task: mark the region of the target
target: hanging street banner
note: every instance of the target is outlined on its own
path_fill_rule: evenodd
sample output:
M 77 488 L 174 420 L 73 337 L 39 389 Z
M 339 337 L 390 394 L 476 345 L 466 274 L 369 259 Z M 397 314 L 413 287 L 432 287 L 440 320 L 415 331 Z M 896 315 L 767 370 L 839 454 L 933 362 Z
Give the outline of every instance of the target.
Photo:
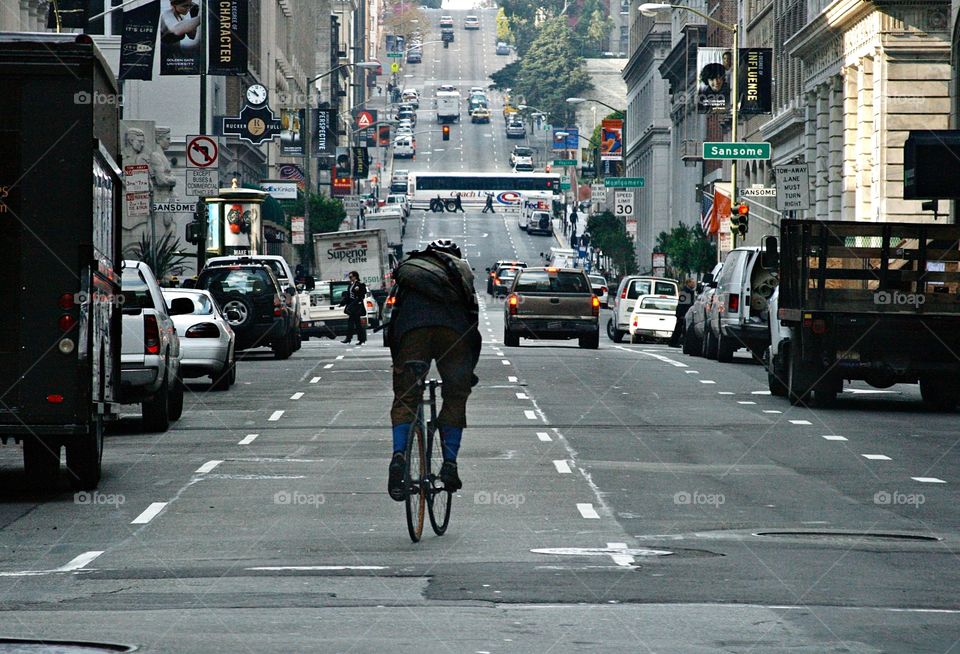
M 730 107 L 730 94 L 733 57 L 732 51 L 726 48 L 701 47 L 697 48 L 697 62 L 698 80 L 697 95 L 697 109 L 699 113 L 726 113 Z
M 619 119 L 603 119 L 601 125 L 601 132 L 600 153 L 601 161 L 622 161 L 623 157 L 623 120 Z
M 153 1 L 137 6 L 124 8 L 122 17 L 123 25 L 121 40 L 118 80 L 151 80 L 157 36 L 157 28 L 160 12 L 160 1 Z
M 331 114 L 331 110 L 325 109 L 318 109 L 316 112 L 316 117 L 314 133 L 316 140 L 316 148 L 314 153 L 319 156 L 335 154 L 336 145 L 330 134 Z
M 246 104 L 238 117 L 222 117 L 222 134 L 237 136 L 242 140 L 255 145 L 259 145 L 265 141 L 271 141 L 282 132 L 281 121 L 276 117 L 267 105 L 261 105 L 256 107 Z
M 304 190 L 305 188 L 305 177 L 303 169 L 298 164 L 286 163 L 277 164 L 278 175 L 281 180 L 286 180 L 295 181 L 297 184 L 299 189 Z
M 205 61 L 206 50 L 203 40 L 203 0 L 195 0 L 191 2 L 178 2 L 164 3 L 165 7 L 160 16 L 159 39 L 160 75 L 197 75 L 205 72 Z
M 358 138 L 360 143 L 368 147 L 376 147 L 378 144 L 378 136 L 376 130 L 376 125 L 378 121 L 378 110 L 368 109 L 363 110 L 354 110 L 353 115 L 355 127 L 358 131 Z
M 574 127 L 566 128 L 554 128 L 552 132 L 553 136 L 553 150 L 575 150 L 579 149 L 579 135 L 578 128 Z M 560 135 L 562 132 L 565 136 Z
M 241 76 L 246 74 L 248 62 L 248 2 L 244 0 L 216 0 L 208 4 L 210 14 L 208 18 L 209 43 L 207 75 Z
M 738 75 L 739 114 L 767 114 L 772 112 L 772 48 L 740 48 L 739 52 Z
M 281 129 L 280 136 L 280 154 L 287 156 L 304 156 L 303 127 L 305 119 L 305 110 L 301 109 L 287 109 L 281 109 L 280 116 Z

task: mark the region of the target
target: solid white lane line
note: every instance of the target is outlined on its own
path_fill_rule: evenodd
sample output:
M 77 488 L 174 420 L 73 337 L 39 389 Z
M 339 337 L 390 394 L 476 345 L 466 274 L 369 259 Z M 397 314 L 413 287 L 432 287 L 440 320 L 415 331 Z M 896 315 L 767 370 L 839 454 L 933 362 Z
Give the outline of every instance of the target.
M 304 393 L 302 392 L 297 392 L 290 397 L 291 400 L 297 400 L 301 399 L 304 395 Z
M 717 383 L 713 380 L 706 380 L 702 379 L 697 381 L 701 382 L 699 383 L 706 384 L 713 384 Z
M 518 382 L 518 378 L 514 376 L 508 376 L 507 378 L 509 383 L 516 383 Z
M 314 384 L 318 383 L 321 379 L 322 378 L 318 376 L 313 378 L 312 378 L 309 383 Z
M 284 410 L 276 410 L 278 411 L 274 411 L 268 419 L 268 421 L 278 421 L 283 414 L 284 414 Z
M 527 395 L 525 393 L 518 392 L 516 395 L 517 399 L 524 400 L 529 399 Z
M 64 565 L 54 570 L 57 572 L 69 572 L 78 570 L 83 568 L 104 553 L 104 551 L 88 551 L 76 557 Z
M 389 569 L 385 566 L 374 566 L 328 565 L 318 565 L 314 566 L 270 566 L 246 568 L 246 570 L 253 571 L 326 571 L 349 570 L 382 570 Z
M 253 442 L 260 434 L 249 434 L 242 439 L 242 440 L 238 442 L 238 445 L 247 445 Z
M 211 460 L 204 464 L 196 470 L 196 473 L 201 474 L 205 474 L 210 472 L 213 470 L 223 462 L 222 460 Z
M 326 364 L 324 367 L 324 369 L 328 369 L 332 368 L 334 364 L 330 363 L 331 364 Z
M 783 412 L 779 410 L 763 410 L 763 413 L 768 414 L 780 414 Z
M 947 483 L 943 480 L 935 477 L 910 477 L 915 481 L 923 483 Z
M 889 461 L 892 460 L 890 457 L 882 454 L 862 454 L 863 457 L 869 460 Z
M 737 401 L 738 404 L 743 405 L 756 405 L 756 402 L 752 401 Z
M 591 503 L 578 503 L 577 508 L 583 518 L 588 519 L 599 519 L 600 517 L 596 511 Z
M 822 435 L 822 438 L 829 441 L 847 441 L 848 439 L 842 436 L 838 435 Z
M 509 360 L 503 359 L 502 358 L 501 363 L 504 365 L 510 365 L 510 364 Z
M 724 391 L 718 391 L 718 394 L 721 395 L 735 395 L 735 393 L 734 392 Z
M 545 432 L 538 432 L 537 435 L 539 440 L 545 442 L 551 442 L 552 440 L 549 434 Z
M 565 460 L 554 460 L 553 463 L 558 473 L 565 474 L 570 474 L 571 470 L 567 461 Z
M 687 374 L 699 374 L 699 371 L 693 370 L 685 370 L 684 373 Z
M 133 524 L 147 524 L 163 510 L 166 506 L 168 502 L 154 502 L 130 523 Z
M 813 424 L 809 421 L 805 420 L 789 420 L 790 423 L 796 425 L 809 425 Z
M 532 410 L 526 410 L 525 409 L 524 414 L 526 418 L 532 420 L 536 420 L 536 415 L 534 411 Z
M 752 391 L 751 394 L 756 395 L 771 395 L 771 392 L 768 390 L 764 391 Z

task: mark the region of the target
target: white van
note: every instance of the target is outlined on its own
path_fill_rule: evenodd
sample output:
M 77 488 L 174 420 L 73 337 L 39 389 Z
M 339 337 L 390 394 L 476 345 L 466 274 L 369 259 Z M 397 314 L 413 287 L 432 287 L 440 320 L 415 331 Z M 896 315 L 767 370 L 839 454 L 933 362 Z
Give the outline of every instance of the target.
M 647 276 L 628 276 L 623 278 L 614 297 L 613 316 L 607 321 L 607 335 L 614 343 L 620 343 L 625 335 L 629 333 L 631 318 L 635 303 L 641 296 L 650 295 L 679 298 L 679 286 L 677 282 L 671 279 Z
M 413 158 L 415 154 L 415 147 L 413 137 L 408 135 L 403 135 L 396 137 L 393 143 L 393 158 Z

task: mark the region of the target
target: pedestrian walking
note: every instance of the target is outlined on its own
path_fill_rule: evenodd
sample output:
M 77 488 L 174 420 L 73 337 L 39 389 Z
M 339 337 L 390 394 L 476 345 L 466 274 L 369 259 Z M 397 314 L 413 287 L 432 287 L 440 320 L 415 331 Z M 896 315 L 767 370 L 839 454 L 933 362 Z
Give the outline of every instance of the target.
M 377 85 L 377 95 L 380 96 L 382 95 L 383 89 L 381 85 Z
M 481 213 L 495 213 L 493 202 L 493 197 L 492 193 L 487 193 L 486 198 L 485 206 Z
M 576 206 L 575 205 L 570 215 L 570 221 L 573 231 L 576 232 L 577 225 L 578 221 L 578 215 Z
M 588 231 L 585 231 L 580 238 L 580 249 L 585 250 L 589 249 L 591 241 L 591 236 Z
M 675 315 L 676 319 L 675 327 L 669 343 L 669 347 L 680 347 L 682 338 L 685 333 L 685 317 L 687 313 L 692 307 L 694 303 L 696 295 L 696 281 L 688 277 L 680 293 Z
M 454 212 L 459 211 L 465 213 L 465 211 L 462 206 L 461 194 L 457 193 L 455 200 Z
M 579 248 L 579 239 L 575 227 L 571 229 L 570 244 L 571 249 L 578 250 Z
M 343 343 L 349 344 L 355 333 L 361 346 L 366 340 L 366 331 L 361 322 L 361 317 L 366 315 L 366 310 L 364 304 L 367 288 L 365 284 L 361 282 L 357 271 L 351 271 L 348 275 L 350 285 L 341 298 L 339 306 L 343 307 L 348 317 L 348 331 Z

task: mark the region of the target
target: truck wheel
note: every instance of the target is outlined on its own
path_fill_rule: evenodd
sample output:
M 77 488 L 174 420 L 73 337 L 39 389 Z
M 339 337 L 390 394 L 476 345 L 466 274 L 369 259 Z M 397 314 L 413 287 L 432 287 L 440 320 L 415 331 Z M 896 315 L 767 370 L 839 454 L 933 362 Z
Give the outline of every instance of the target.
M 727 363 L 732 362 L 734 352 L 738 349 L 737 344 L 731 337 L 726 337 L 721 333 L 717 336 L 716 349 L 716 357 L 719 362 Z
M 596 333 L 579 337 L 578 342 L 580 348 L 585 349 L 599 349 L 599 332 Z
M 71 485 L 76 491 L 90 491 L 96 489 L 101 478 L 104 426 L 102 416 L 95 416 L 91 423 L 90 433 L 68 442 L 65 447 L 67 471 Z
M 168 411 L 170 420 L 173 421 L 179 420 L 183 412 L 185 388 L 183 381 L 178 377 L 175 378 L 174 383 L 170 391 L 170 396 L 168 400 Z
M 952 411 L 956 408 L 960 394 L 960 389 L 954 384 L 942 378 L 934 377 L 925 377 L 920 379 L 920 387 L 921 395 L 925 403 L 929 404 L 934 410 L 941 411 Z
M 292 340 L 289 335 L 282 338 L 272 344 L 272 348 L 274 355 L 277 360 L 284 360 L 289 358 L 292 353 Z
M 144 430 L 152 432 L 165 432 L 169 427 L 170 422 L 168 405 L 169 395 L 169 389 L 167 380 L 165 379 L 160 389 L 151 397 L 146 399 L 141 402 L 142 410 L 142 419 Z
M 23 442 L 23 457 L 25 473 L 29 486 L 36 490 L 53 491 L 59 474 L 60 462 L 60 443 L 54 440 L 47 440 L 37 437 L 24 437 Z
M 703 354 L 706 359 L 717 360 L 717 348 L 716 339 L 708 325 L 705 326 L 703 341 Z
M 690 327 L 685 329 L 682 353 L 692 356 L 702 356 L 702 343 L 697 340 L 694 328 Z
M 298 351 L 301 349 L 303 340 L 301 332 L 299 328 L 297 328 L 293 336 L 293 342 L 294 344 L 293 351 Z
M 520 339 L 518 335 L 511 333 L 504 329 L 503 341 L 505 347 L 519 347 L 520 343 Z
M 788 374 L 788 397 L 791 404 L 795 406 L 800 405 L 806 405 L 810 398 L 810 393 L 812 389 L 812 385 L 811 375 L 806 365 L 800 360 L 799 349 L 790 348 L 790 352 Z
M 783 397 L 787 396 L 788 390 L 783 374 L 782 367 L 777 365 L 778 358 L 768 349 L 766 361 L 768 388 L 772 396 Z
M 616 329 L 612 316 L 608 321 L 607 326 L 607 333 L 608 337 L 612 342 L 617 343 L 621 343 L 624 333 Z

